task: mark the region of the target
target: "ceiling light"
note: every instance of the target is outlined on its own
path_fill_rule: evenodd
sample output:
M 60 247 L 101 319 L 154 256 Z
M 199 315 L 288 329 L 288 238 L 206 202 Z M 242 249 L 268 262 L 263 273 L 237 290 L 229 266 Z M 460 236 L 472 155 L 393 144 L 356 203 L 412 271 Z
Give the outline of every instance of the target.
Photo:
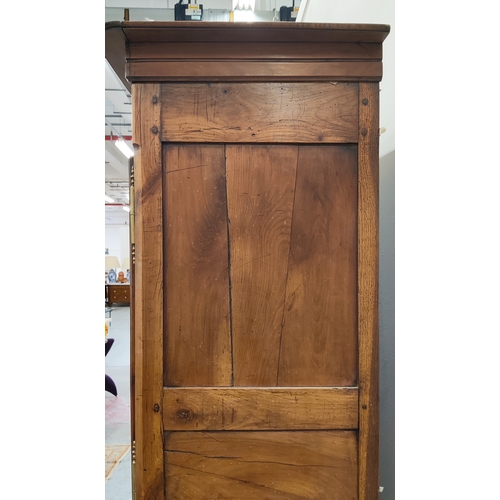
M 134 154 L 133 150 L 130 148 L 122 138 L 120 138 L 115 142 L 115 146 L 127 157 L 127 159 L 131 158 Z
M 106 195 L 105 196 L 105 201 L 107 201 L 109 203 L 115 203 L 115 200 L 110 197 Z
M 255 0 L 233 0 L 233 11 L 236 10 L 250 10 L 254 11 L 255 9 Z

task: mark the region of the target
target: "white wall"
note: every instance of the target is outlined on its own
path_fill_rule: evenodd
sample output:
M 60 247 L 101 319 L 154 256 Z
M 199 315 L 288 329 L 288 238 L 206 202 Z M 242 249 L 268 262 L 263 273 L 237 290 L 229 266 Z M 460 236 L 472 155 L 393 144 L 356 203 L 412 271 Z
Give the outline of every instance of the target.
M 130 258 L 130 243 L 129 226 L 127 225 L 120 226 L 114 225 L 105 225 L 105 248 L 108 248 L 110 255 L 118 257 L 121 264 L 123 262 L 123 258 L 127 257 Z
M 383 44 L 383 78 L 380 84 L 380 126 L 387 130 L 380 136 L 380 158 L 395 150 L 395 8 L 395 0 L 331 0 L 327 1 L 321 0 L 302 0 L 299 11 L 298 21 L 306 22 L 337 23 L 386 24 L 391 26 L 391 31 Z

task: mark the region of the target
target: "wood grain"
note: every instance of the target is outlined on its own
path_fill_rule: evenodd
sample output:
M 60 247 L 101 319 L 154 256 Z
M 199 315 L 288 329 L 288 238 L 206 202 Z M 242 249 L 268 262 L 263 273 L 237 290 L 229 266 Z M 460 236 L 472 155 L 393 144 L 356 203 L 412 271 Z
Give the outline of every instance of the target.
M 383 25 L 330 25 L 310 23 L 166 23 L 128 22 L 106 24 L 107 56 L 124 81 L 132 85 L 135 144 L 135 255 L 132 297 L 133 315 L 132 435 L 136 441 L 135 488 L 136 500 L 295 499 L 377 500 L 378 490 L 378 83 L 382 76 L 381 45 L 390 28 Z
M 164 150 L 165 174 L 165 250 L 166 327 L 165 332 L 165 386 L 211 386 L 230 385 L 232 380 L 228 267 L 227 216 L 225 186 L 224 147 L 217 145 L 198 146 L 193 145 L 165 145 Z
M 360 102 L 360 133 L 358 159 L 359 180 L 358 189 L 358 216 L 359 220 L 358 231 L 358 290 L 359 358 L 359 385 L 360 389 L 359 408 L 359 455 L 360 459 L 359 482 L 359 500 L 378 500 L 379 410 L 379 402 L 378 385 L 379 381 L 378 344 L 378 264 L 379 242 L 378 227 L 379 151 L 379 137 L 378 133 L 379 115 L 379 84 L 360 84 L 359 98 Z
M 285 292 L 292 212 L 295 186 L 298 146 L 231 146 L 226 147 L 228 210 L 230 225 L 230 239 L 233 349 L 234 353 L 234 386 L 275 386 L 277 380 L 279 349 Z
M 329 499 L 336 500 L 357 500 L 357 439 L 355 431 L 244 432 L 176 432 L 167 434 L 165 448 L 167 499 L 172 500 L 214 499 L 269 500 Z
M 198 22 L 156 22 L 134 21 L 132 22 L 111 22 L 106 24 L 107 27 L 122 30 L 130 43 L 166 42 L 173 43 L 198 42 L 211 43 L 230 43 L 235 42 L 250 43 L 293 43 L 297 44 L 310 43 L 312 39 L 317 43 L 330 43 L 334 42 L 353 43 L 383 43 L 391 28 L 387 25 L 376 24 L 318 23 L 285 23 L 263 22 L 255 23 L 235 22 L 231 23 L 223 22 L 202 23 Z
M 126 58 L 126 47 L 127 39 L 123 31 L 119 22 L 109 22 L 105 24 L 105 57 L 108 62 L 122 83 L 129 92 L 131 92 L 131 82 L 125 78 Z
M 357 154 L 356 146 L 300 146 L 296 192 L 293 214 L 288 275 L 284 313 L 278 380 L 278 386 L 355 386 L 357 378 L 357 311 L 356 307 L 357 221 Z
M 391 29 L 388 25 L 360 24 L 279 23 L 255 23 L 139 22 L 106 22 L 106 56 L 124 84 L 129 89 L 130 82 L 205 81 L 310 81 L 380 81 L 382 77 L 381 45 Z M 187 45 L 191 45 L 193 50 L 185 50 Z M 126 47 L 126 65 L 124 47 Z
M 341 84 L 319 83 L 313 86 L 302 83 L 266 83 L 258 84 L 246 83 L 210 84 L 163 84 L 162 91 L 165 96 L 162 105 L 163 111 L 162 140 L 173 142 L 277 142 L 282 143 L 335 142 L 358 142 L 357 84 Z
M 325 388 L 317 389 L 307 388 L 303 389 L 291 388 L 274 389 L 270 388 L 180 388 L 176 389 L 164 388 L 164 431 L 234 430 L 281 430 L 358 429 L 358 388 Z
M 160 101 L 160 86 L 153 84 L 133 84 L 132 103 L 134 116 L 138 117 L 133 124 L 135 194 L 135 259 L 133 288 L 134 300 L 134 371 L 135 375 L 133 432 L 136 442 L 135 486 L 138 499 L 164 500 L 164 481 L 162 416 L 161 412 L 163 392 L 163 229 L 162 208 L 162 163 L 159 135 L 152 132 L 152 127 L 159 127 L 161 106 L 153 103 L 155 96 Z
M 237 42 L 228 43 L 182 42 L 175 41 L 175 43 L 169 42 L 147 43 L 130 43 L 128 47 L 128 60 L 167 59 L 189 59 L 193 58 L 207 60 L 219 59 L 230 60 L 236 59 L 255 60 L 287 60 L 301 58 L 307 58 L 312 60 L 323 59 L 352 60 L 382 60 L 382 45 L 375 43 L 322 43 L 312 42 L 300 44 L 282 43 L 275 43 L 271 45 L 267 42 L 261 43 L 257 42 L 252 44 Z
M 181 81 L 227 81 L 284 82 L 332 81 L 345 82 L 368 81 L 380 81 L 382 77 L 382 63 L 378 61 L 303 61 L 299 62 L 289 61 L 237 61 L 230 65 L 220 61 L 199 61 L 195 60 L 165 61 L 147 60 L 149 61 L 130 61 L 126 67 L 126 77 L 133 82 L 148 81 L 152 82 Z

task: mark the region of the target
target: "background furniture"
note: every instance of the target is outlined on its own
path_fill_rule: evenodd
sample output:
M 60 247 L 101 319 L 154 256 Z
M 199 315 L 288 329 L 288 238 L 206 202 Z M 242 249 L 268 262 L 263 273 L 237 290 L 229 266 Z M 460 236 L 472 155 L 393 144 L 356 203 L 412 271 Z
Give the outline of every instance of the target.
M 108 307 L 114 304 L 125 304 L 130 305 L 130 284 L 105 284 L 105 296 L 106 304 Z
M 201 496 L 236 498 L 331 498 L 337 500 L 373 500 L 378 498 L 378 83 L 382 76 L 382 44 L 390 27 L 377 25 L 270 24 L 125 22 L 107 24 L 106 55 L 133 94 L 133 141 L 138 145 L 131 178 L 135 203 L 131 211 L 134 282 L 133 301 L 133 437 L 135 453 L 134 489 L 138 500 L 192 498 Z

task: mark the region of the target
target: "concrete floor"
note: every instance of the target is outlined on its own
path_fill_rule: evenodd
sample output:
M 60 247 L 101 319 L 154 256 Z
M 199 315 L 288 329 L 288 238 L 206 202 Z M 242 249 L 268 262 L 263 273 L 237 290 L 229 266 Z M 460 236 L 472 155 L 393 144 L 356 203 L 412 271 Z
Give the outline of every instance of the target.
M 130 307 L 114 306 L 111 316 L 111 323 L 109 327 L 108 338 L 114 338 L 115 342 L 105 359 L 105 366 L 106 374 L 110 376 L 117 386 L 118 396 L 105 392 L 105 444 L 130 444 L 131 440 L 130 427 Z M 105 500 L 132 500 L 131 475 L 131 457 L 130 450 L 112 474 L 105 486 Z

